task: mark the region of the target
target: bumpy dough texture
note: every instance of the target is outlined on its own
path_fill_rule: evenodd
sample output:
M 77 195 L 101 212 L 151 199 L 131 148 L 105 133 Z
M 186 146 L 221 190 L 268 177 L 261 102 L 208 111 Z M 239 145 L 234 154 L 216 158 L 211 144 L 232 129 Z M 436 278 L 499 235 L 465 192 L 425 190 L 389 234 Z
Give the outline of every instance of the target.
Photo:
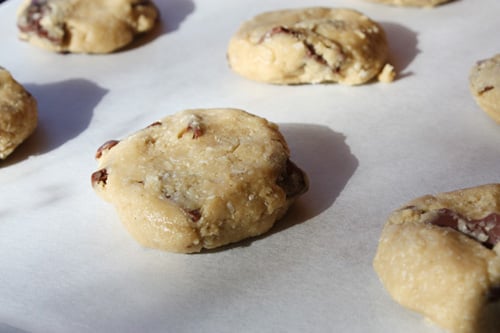
M 25 90 L 23 86 L 16 82 L 8 71 L 0 67 L 0 159 L 4 159 L 14 151 L 35 129 L 37 125 L 37 103 L 30 93 Z
M 414 200 L 392 214 L 384 227 L 374 261 L 374 267 L 386 289 L 397 302 L 408 308 L 421 313 L 442 327 L 456 333 L 489 332 L 497 332 L 500 325 L 500 245 L 489 248 L 476 239 L 485 239 L 481 233 L 467 231 L 469 226 L 463 221 L 478 220 L 490 216 L 489 224 L 485 222 L 482 226 L 483 230 L 491 229 L 496 220 L 497 237 L 500 230 L 500 217 L 489 214 L 500 214 L 500 184 L 491 184 L 432 196 L 428 195 Z M 461 217 L 454 220 L 459 226 L 459 230 L 432 224 L 440 216 L 451 221 L 446 213 Z
M 263 13 L 244 23 L 230 41 L 227 53 L 229 65 L 237 73 L 250 79 L 278 84 L 294 84 L 332 82 L 353 85 L 365 83 L 381 72 L 388 60 L 388 44 L 382 27 L 357 11 L 346 9 L 337 9 L 316 7 L 301 9 L 285 10 Z M 392 66 L 390 66 L 391 75 L 384 75 L 383 81 L 392 81 L 394 74 Z
M 147 0 L 25 0 L 19 8 L 17 24 L 20 32 L 20 38 L 40 47 L 57 52 L 86 53 L 110 53 L 131 43 L 136 35 L 150 31 L 154 26 L 158 16 L 158 10 L 151 1 Z
M 401 6 L 422 7 L 432 7 L 448 2 L 453 1 L 451 0 L 370 0 L 370 1 L 387 4 L 392 5 Z
M 105 199 L 114 205 L 125 226 L 135 239 L 144 246 L 176 252 L 196 252 L 204 248 L 210 249 L 264 233 L 270 229 L 276 220 L 282 217 L 292 202 L 307 189 L 307 179 L 304 173 L 289 160 L 289 149 L 277 126 L 264 119 L 236 109 L 210 109 L 206 110 L 187 110 L 165 118 L 119 142 L 114 140 L 105 144 L 96 152 L 99 168 L 92 176 L 93 188 Z
M 471 69 L 469 80 L 469 85 L 471 93 L 480 107 L 492 118 L 498 123 L 500 123 L 500 54 L 498 54 L 493 57 L 479 62 Z

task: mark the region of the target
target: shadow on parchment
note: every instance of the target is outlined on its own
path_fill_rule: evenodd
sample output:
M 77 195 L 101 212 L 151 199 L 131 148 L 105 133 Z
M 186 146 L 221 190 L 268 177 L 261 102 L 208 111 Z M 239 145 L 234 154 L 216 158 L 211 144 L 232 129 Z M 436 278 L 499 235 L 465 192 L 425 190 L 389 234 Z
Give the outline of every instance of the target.
M 205 250 L 200 253 L 212 253 L 238 247 L 249 246 L 254 241 L 268 236 L 309 220 L 332 206 L 358 167 L 358 160 L 351 152 L 343 134 L 336 132 L 325 126 L 312 124 L 279 124 L 280 131 L 283 133 L 291 151 L 291 160 L 307 174 L 309 179 L 309 190 L 294 203 L 284 217 L 274 225 L 272 229 L 265 234 L 212 250 Z
M 5 167 L 17 163 L 30 157 L 43 154 L 53 150 L 76 137 L 87 128 L 92 118 L 94 109 L 108 92 L 108 90 L 100 87 L 91 81 L 84 79 L 71 79 L 58 82 L 45 84 L 24 84 L 25 88 L 34 96 L 37 101 L 38 107 L 38 125 L 34 133 L 13 152 L 11 156 L 7 157 L 4 161 L 0 161 L 0 167 Z

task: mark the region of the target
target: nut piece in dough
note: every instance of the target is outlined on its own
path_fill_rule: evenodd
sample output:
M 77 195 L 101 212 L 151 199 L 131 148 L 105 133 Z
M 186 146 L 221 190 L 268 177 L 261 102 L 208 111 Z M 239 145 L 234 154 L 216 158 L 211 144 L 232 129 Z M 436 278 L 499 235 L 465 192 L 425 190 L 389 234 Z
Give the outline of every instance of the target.
M 391 5 L 400 6 L 421 7 L 434 7 L 451 1 L 453 0 L 371 0 L 369 1 L 376 2 Z
M 392 214 L 383 228 L 374 262 L 374 267 L 389 294 L 400 304 L 422 314 L 440 326 L 454 333 L 497 333 L 500 323 L 500 184 L 491 184 L 434 195 L 427 195 L 412 201 Z
M 471 69 L 469 77 L 469 84 L 470 90 L 476 102 L 486 113 L 498 123 L 500 124 L 500 54 L 498 54 L 493 57 L 485 60 L 480 61 Z
M 30 136 L 37 126 L 37 104 L 35 98 L 17 82 L 16 82 L 8 71 L 0 67 L 0 159 L 4 159 L 14 151 L 24 140 Z
M 147 0 L 25 0 L 19 8 L 17 22 L 20 38 L 45 49 L 56 52 L 87 53 L 109 53 L 128 45 L 139 34 L 152 30 L 158 17 L 158 10 L 151 1 Z
M 175 252 L 189 253 L 214 248 L 264 233 L 282 216 L 297 197 L 307 191 L 308 183 L 306 176 L 289 158 L 289 149 L 277 126 L 264 119 L 238 109 L 199 109 L 184 111 L 167 117 L 120 141 L 108 141 L 97 150 L 98 169 L 91 177 L 94 190 L 103 198 L 114 205 L 125 227 L 138 242 L 144 246 Z
M 355 10 L 316 7 L 310 8 L 285 10 L 263 13 L 244 23 L 229 42 L 227 56 L 230 67 L 237 73 L 249 79 L 277 84 L 296 84 L 334 82 L 350 85 L 362 84 L 369 81 L 378 75 L 387 63 L 388 57 L 388 45 L 384 31 L 380 25 Z M 394 75 L 384 75 L 385 81 L 391 81 Z M 385 70 L 393 70 L 392 66 Z

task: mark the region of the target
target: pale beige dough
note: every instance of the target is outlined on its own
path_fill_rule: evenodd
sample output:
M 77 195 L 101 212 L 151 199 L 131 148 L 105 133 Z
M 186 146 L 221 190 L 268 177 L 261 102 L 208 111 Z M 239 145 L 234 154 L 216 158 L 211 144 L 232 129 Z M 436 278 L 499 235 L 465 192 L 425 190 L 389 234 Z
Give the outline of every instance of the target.
M 137 35 L 152 30 L 158 18 L 158 11 L 152 1 L 146 0 L 25 0 L 19 8 L 17 22 L 20 38 L 45 49 L 57 52 L 86 53 L 109 53 L 117 50 L 131 43 Z
M 0 159 L 4 159 L 14 151 L 23 141 L 30 136 L 37 126 L 37 103 L 34 97 L 20 84 L 14 79 L 8 71 L 0 66 Z
M 453 0 L 371 0 L 369 1 L 375 2 L 392 5 L 400 6 L 421 7 L 434 7 L 451 1 Z
M 227 56 L 230 67 L 237 73 L 249 79 L 277 84 L 294 84 L 334 82 L 350 85 L 362 84 L 371 80 L 381 72 L 388 61 L 388 44 L 382 27 L 364 15 L 354 10 L 315 7 L 310 8 L 283 10 L 263 13 L 244 23 L 230 40 L 228 47 Z M 383 78 L 385 82 L 394 80 L 394 67 L 387 65 Z
M 383 229 L 374 261 L 374 267 L 387 291 L 400 304 L 422 314 L 440 326 L 454 333 L 497 333 L 500 326 L 500 245 L 487 246 L 490 239 L 484 230 L 494 230 L 500 238 L 500 214 L 500 196 L 500 184 L 492 184 L 434 195 L 428 195 L 414 200 L 394 212 L 389 218 Z M 437 224 L 437 221 L 456 223 L 457 229 Z M 484 218 L 483 225 L 474 223 Z M 482 226 L 475 230 L 470 226 Z
M 120 141 L 112 141 L 103 145 L 97 152 L 98 170 L 92 176 L 93 187 L 100 196 L 114 205 L 124 225 L 136 240 L 144 246 L 176 252 L 197 252 L 204 248 L 210 249 L 264 233 L 283 215 L 294 200 L 308 189 L 307 176 L 289 160 L 289 149 L 277 126 L 264 119 L 237 109 L 185 110 L 167 117 Z
M 490 58 L 480 61 L 472 67 L 469 77 L 469 84 L 470 90 L 477 104 L 492 118 L 498 123 L 500 123 L 500 53 Z

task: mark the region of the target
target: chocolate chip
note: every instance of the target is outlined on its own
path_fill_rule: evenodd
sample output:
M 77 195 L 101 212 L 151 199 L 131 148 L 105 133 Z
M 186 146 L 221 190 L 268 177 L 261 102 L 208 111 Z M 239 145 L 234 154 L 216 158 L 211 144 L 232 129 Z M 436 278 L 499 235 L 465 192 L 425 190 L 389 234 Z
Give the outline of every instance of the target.
M 496 285 L 498 286 L 493 286 L 493 287 L 489 289 L 487 296 L 487 302 L 491 303 L 496 302 L 500 300 L 500 285 Z
M 201 218 L 201 213 L 199 209 L 196 209 L 192 210 L 185 210 L 185 211 L 189 217 L 193 222 L 196 222 L 200 220 Z
M 313 44 L 309 42 L 307 37 L 308 33 L 303 31 L 303 29 L 295 29 L 282 26 L 276 26 L 266 33 L 260 38 L 259 43 L 262 43 L 264 40 L 277 34 L 286 34 L 292 36 L 302 42 L 306 50 L 306 55 L 310 58 L 324 66 L 331 67 L 333 72 L 337 73 L 341 70 L 336 66 L 330 66 L 327 61 L 323 56 L 323 55 L 317 52 Z
M 178 134 L 178 138 L 181 138 L 187 132 L 192 132 L 192 139 L 196 139 L 203 135 L 203 131 L 202 126 L 198 119 L 194 119 L 190 120 L 187 126 Z
M 119 143 L 121 141 L 115 140 L 109 140 L 99 147 L 96 152 L 95 157 L 97 159 L 101 158 L 103 152 L 110 149 Z
M 163 124 L 159 121 L 157 121 L 147 126 L 147 128 L 158 126 L 162 125 Z
M 287 198 L 292 198 L 296 196 L 300 195 L 304 193 L 308 190 L 308 183 L 307 178 L 303 171 L 299 168 L 291 161 L 287 159 L 286 165 L 284 169 L 278 178 L 276 184 L 282 188 L 285 192 Z
M 192 138 L 195 139 L 199 138 L 203 133 L 201 126 L 196 120 L 196 122 L 192 121 L 193 122 L 190 122 L 187 128 L 188 131 L 192 131 L 193 133 L 193 134 Z
M 474 239 L 479 242 L 484 246 L 491 249 L 500 241 L 500 213 L 491 213 L 480 219 L 475 220 L 471 219 L 467 219 L 465 216 L 446 208 L 436 210 L 437 216 L 428 222 L 429 223 L 441 227 L 448 227 L 460 232 Z
M 107 184 L 107 180 L 108 176 L 107 170 L 105 168 L 94 172 L 91 176 L 91 182 L 93 187 L 95 187 L 97 184 L 102 183 L 105 185 Z
M 60 37 L 56 37 L 47 30 L 42 26 L 41 22 L 44 17 L 49 15 L 52 11 L 47 0 L 32 0 L 30 5 L 25 9 L 18 22 L 18 27 L 21 32 L 28 33 L 33 33 L 37 34 L 41 38 L 46 39 L 55 44 L 62 44 L 64 36 Z M 64 26 L 63 24 L 58 27 L 64 31 Z
M 484 94 L 484 93 L 494 89 L 494 86 L 486 86 L 483 88 L 479 91 L 478 90 L 478 95 L 480 95 Z

